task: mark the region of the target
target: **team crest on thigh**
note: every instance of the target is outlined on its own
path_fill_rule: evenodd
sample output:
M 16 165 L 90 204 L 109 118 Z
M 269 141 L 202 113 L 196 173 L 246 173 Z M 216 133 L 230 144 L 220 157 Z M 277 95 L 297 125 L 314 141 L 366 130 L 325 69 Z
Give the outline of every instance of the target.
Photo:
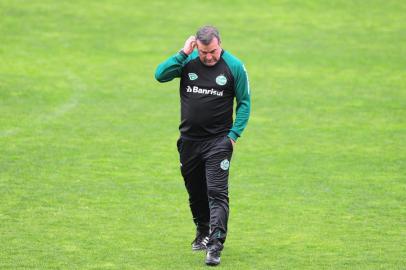
M 228 170 L 230 165 L 230 163 L 228 159 L 224 159 L 220 164 L 221 169 L 224 170 Z

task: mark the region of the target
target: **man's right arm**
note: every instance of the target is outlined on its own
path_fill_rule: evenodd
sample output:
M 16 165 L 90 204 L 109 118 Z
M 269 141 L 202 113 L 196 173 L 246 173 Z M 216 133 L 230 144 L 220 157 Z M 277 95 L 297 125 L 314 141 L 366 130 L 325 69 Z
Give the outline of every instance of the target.
M 188 56 L 182 51 L 180 51 L 159 65 L 156 70 L 155 75 L 156 80 L 160 82 L 166 82 L 170 81 L 175 78 L 180 77 L 183 65 Z
M 179 52 L 168 59 L 164 62 L 159 65 L 156 70 L 155 75 L 156 80 L 160 82 L 166 82 L 170 81 L 175 78 L 181 76 L 182 69 L 185 62 L 188 57 L 188 55 L 192 53 L 196 45 L 196 39 L 194 36 L 190 36 L 185 42 L 183 49 Z

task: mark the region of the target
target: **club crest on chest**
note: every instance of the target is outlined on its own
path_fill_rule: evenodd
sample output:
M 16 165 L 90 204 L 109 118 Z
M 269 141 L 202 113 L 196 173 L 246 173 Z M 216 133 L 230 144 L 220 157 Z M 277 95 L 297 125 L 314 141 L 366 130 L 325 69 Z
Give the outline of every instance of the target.
M 218 85 L 223 86 L 227 83 L 227 79 L 223 74 L 219 74 L 221 75 L 217 76 L 215 80 Z

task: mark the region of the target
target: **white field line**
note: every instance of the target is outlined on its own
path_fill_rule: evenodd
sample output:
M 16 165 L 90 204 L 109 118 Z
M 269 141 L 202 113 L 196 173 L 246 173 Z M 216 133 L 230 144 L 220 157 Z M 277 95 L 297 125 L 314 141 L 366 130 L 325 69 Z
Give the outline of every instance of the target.
M 12 136 L 20 132 L 20 128 L 11 128 L 13 129 L 9 129 L 0 131 L 0 137 L 7 137 Z
M 86 85 L 77 75 L 70 71 L 66 72 L 66 76 L 71 83 L 72 87 L 72 93 L 69 99 L 64 103 L 57 107 L 52 111 L 48 113 L 40 115 L 34 122 L 35 123 L 41 124 L 50 122 L 62 116 L 68 112 L 74 109 L 78 104 L 81 96 L 84 91 L 86 91 L 87 87 Z M 0 137 L 8 137 L 13 136 L 17 134 L 22 131 L 21 127 L 14 128 L 5 130 L 0 130 Z

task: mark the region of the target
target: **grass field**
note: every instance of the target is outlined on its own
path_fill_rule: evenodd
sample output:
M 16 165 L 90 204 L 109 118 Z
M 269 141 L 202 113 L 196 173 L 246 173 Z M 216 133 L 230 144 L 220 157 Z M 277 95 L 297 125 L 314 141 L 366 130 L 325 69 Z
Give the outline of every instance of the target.
M 209 23 L 218 26 L 222 34 L 223 47 L 244 61 L 249 72 L 252 91 L 252 114 L 247 128 L 236 146 L 231 167 L 230 186 L 231 212 L 228 237 L 220 269 L 406 269 L 406 1 L 201 1 L 79 1 L 22 1 L 0 0 L 0 269 L 205 269 L 202 253 L 191 253 L 190 246 L 194 233 L 186 194 L 180 174 L 175 143 L 178 136 L 179 110 L 178 81 L 159 85 L 153 76 L 156 65 L 183 47 L 184 40 L 200 26 Z

